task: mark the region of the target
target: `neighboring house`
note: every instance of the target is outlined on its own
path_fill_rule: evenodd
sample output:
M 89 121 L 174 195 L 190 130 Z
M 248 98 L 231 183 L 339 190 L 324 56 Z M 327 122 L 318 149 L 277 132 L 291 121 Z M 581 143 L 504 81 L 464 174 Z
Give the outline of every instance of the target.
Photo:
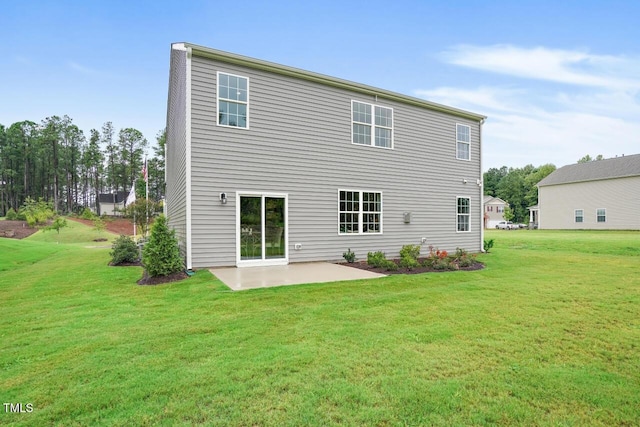
M 542 229 L 640 229 L 640 154 L 569 165 L 556 170 L 538 183 L 538 227 Z M 531 207 L 532 212 L 537 207 Z
M 507 204 L 505 201 L 499 198 L 487 195 L 484 195 L 484 224 L 485 228 L 495 228 L 498 223 L 505 220 L 504 215 L 504 211 Z
M 332 77 L 186 43 L 172 44 L 167 119 L 166 164 L 166 211 L 170 225 L 175 231 L 187 268 L 284 264 L 291 262 L 340 260 L 349 247 L 359 259 L 366 259 L 368 251 L 382 251 L 392 258 L 407 244 L 425 244 L 451 251 L 459 247 L 476 253 L 482 250 L 481 126 L 485 116 Z
M 129 191 L 120 191 L 113 193 L 105 193 L 99 194 L 98 199 L 98 211 L 100 215 L 117 216 L 122 215 L 121 211 L 124 210 L 125 204 Z

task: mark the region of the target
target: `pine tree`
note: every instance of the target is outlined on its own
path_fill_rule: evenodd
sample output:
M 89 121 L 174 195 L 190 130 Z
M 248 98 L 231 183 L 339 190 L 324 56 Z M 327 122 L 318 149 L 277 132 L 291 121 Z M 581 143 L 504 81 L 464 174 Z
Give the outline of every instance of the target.
M 143 264 L 149 276 L 153 277 L 158 276 L 165 276 L 179 272 L 184 268 L 182 259 L 179 252 L 178 243 L 175 237 L 175 231 L 168 228 L 166 216 L 160 215 L 155 221 L 152 227 L 149 242 L 145 244 L 142 256 Z

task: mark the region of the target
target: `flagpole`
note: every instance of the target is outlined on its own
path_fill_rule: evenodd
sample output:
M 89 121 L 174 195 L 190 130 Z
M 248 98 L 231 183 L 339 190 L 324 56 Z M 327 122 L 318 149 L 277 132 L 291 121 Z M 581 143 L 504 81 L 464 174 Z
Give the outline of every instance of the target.
M 147 223 L 146 231 L 146 233 L 148 237 L 149 227 L 149 218 L 148 201 L 149 203 L 148 196 L 148 188 L 149 190 L 148 181 L 148 171 L 147 158 L 145 154 L 144 173 L 144 177 L 146 186 L 145 187 L 146 192 L 145 197 L 146 195 L 146 201 L 145 205 L 146 209 L 146 225 Z

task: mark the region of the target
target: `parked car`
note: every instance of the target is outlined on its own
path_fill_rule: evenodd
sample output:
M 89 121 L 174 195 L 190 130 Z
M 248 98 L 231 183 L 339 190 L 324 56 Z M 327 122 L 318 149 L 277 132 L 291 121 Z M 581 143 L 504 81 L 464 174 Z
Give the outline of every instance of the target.
M 516 226 L 510 221 L 501 221 L 496 225 L 496 229 L 503 229 L 510 230 L 516 228 Z

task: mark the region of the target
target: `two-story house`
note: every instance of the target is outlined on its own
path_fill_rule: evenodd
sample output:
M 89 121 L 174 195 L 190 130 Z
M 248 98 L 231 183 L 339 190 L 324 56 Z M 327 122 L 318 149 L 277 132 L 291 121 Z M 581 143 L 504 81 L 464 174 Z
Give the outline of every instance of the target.
M 504 215 L 505 208 L 508 204 L 503 200 L 499 198 L 487 195 L 484 195 L 484 211 L 485 209 L 484 220 L 485 228 L 495 228 L 498 223 L 505 220 Z
M 187 268 L 284 264 L 291 262 L 340 260 L 349 247 L 362 260 L 369 251 L 383 251 L 390 257 L 397 256 L 400 248 L 407 244 L 431 245 L 451 251 L 459 247 L 474 252 L 482 251 L 483 201 L 481 159 L 481 127 L 485 116 L 349 81 L 187 43 L 175 43 L 171 48 L 166 151 L 166 215 L 176 233 Z

